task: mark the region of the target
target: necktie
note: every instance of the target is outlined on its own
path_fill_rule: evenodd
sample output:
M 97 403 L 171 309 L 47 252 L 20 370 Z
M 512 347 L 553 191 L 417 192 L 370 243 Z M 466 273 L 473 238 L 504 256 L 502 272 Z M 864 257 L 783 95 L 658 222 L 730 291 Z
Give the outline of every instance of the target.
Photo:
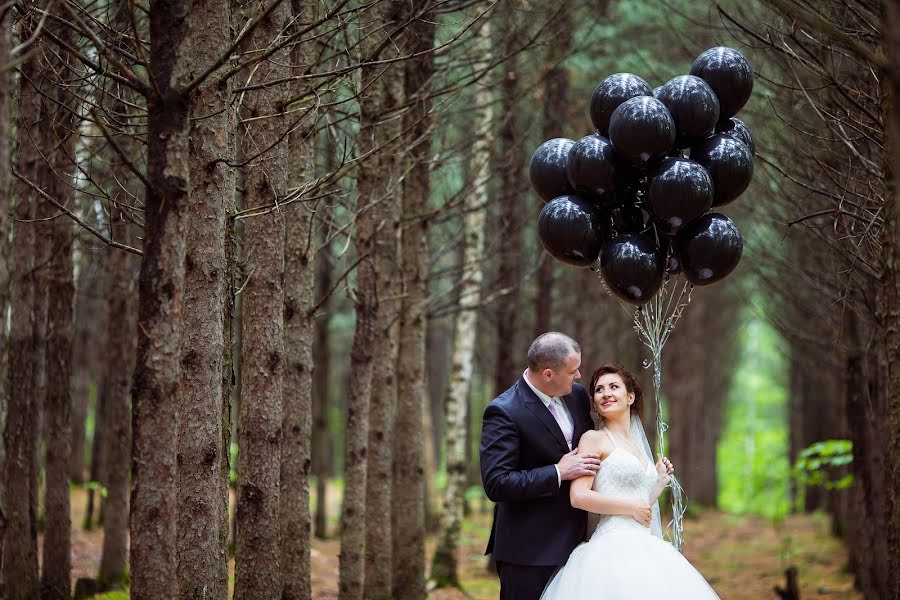
M 551 412 L 558 424 L 570 450 L 572 449 L 572 444 L 573 428 L 564 412 L 559 399 L 553 398 L 550 403 L 549 407 Z

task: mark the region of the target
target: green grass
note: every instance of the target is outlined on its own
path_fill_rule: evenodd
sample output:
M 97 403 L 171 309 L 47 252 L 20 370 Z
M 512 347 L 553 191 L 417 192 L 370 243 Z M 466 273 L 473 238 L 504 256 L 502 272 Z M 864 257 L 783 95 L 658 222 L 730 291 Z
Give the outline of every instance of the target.
M 121 591 L 111 591 L 91 597 L 95 600 L 129 600 L 130 596 L 127 592 Z

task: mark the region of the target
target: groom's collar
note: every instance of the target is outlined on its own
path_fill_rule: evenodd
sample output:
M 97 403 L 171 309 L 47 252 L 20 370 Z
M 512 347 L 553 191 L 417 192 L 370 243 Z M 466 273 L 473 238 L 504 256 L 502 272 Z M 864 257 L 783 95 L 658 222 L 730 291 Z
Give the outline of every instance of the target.
M 528 386 L 541 401 L 548 409 L 553 399 L 553 398 L 543 392 L 533 385 L 530 381 L 528 377 L 528 368 L 523 373 L 522 377 Z

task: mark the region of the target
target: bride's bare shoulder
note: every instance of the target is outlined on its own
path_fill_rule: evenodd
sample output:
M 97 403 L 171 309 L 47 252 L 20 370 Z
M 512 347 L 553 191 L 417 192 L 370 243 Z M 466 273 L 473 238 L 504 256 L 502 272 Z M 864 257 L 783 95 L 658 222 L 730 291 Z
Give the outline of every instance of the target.
M 608 443 L 609 445 L 608 436 L 600 430 L 587 430 L 581 437 L 579 443 L 579 448 L 580 452 L 585 452 L 583 451 L 606 453 Z

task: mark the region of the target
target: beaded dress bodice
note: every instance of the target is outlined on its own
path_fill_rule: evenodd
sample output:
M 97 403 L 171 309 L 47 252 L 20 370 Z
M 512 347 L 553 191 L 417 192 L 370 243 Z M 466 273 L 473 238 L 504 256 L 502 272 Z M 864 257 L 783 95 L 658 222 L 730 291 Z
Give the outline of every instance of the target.
M 615 446 L 613 450 L 603 461 L 591 489 L 601 494 L 619 499 L 637 500 L 647 502 L 657 480 L 656 468 L 647 460 L 639 458 L 628 450 L 616 444 L 615 437 L 606 432 Z M 650 534 L 650 528 L 639 523 L 630 516 L 618 515 L 602 515 L 592 537 L 613 531 L 630 531 L 639 533 Z

